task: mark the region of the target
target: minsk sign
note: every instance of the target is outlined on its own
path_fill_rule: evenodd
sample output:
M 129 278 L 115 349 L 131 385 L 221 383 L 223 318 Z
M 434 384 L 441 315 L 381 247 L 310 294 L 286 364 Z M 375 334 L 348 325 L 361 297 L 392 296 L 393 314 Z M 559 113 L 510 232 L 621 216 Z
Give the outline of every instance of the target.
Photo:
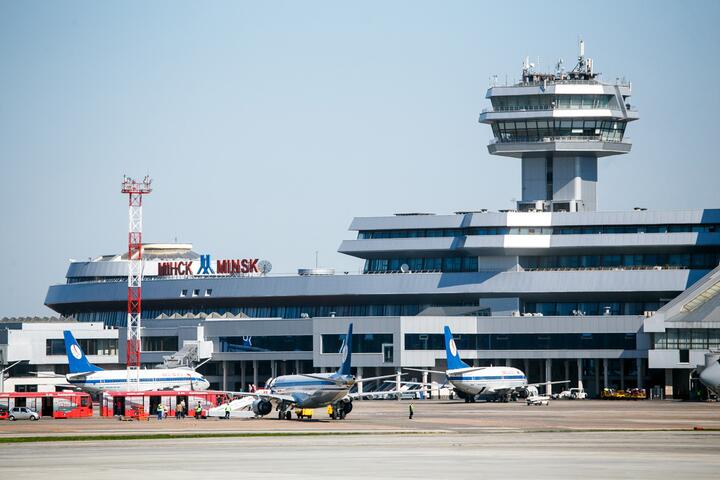
M 211 260 L 211 255 L 201 255 L 199 261 L 178 261 L 158 262 L 157 267 L 157 276 L 220 275 L 248 275 L 269 273 L 271 267 L 269 262 L 265 261 L 260 262 L 257 258 Z

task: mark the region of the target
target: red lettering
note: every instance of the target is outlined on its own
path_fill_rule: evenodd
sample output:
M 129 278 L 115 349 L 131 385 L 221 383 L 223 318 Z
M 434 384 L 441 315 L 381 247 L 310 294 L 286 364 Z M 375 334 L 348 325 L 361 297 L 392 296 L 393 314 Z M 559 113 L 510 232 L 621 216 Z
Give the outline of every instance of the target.
M 259 270 L 257 266 L 258 260 L 259 259 L 248 259 L 248 271 L 256 273 L 260 271 Z
M 241 273 L 241 271 L 240 260 L 231 260 L 232 266 L 232 273 L 236 274 L 237 273 Z
M 240 263 L 241 263 L 241 273 L 248 273 L 248 263 L 247 259 L 243 259 Z
M 217 269 L 217 273 L 220 274 L 227 274 L 231 273 L 228 268 L 230 263 L 226 260 L 218 260 L 216 263 Z
M 192 269 L 192 262 L 185 262 L 185 269 L 186 275 L 191 275 L 193 274 Z

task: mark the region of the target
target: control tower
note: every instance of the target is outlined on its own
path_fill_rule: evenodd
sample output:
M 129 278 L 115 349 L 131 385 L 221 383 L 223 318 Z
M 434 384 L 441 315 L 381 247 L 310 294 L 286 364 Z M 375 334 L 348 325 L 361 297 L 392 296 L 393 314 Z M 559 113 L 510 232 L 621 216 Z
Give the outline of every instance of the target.
M 564 71 L 562 59 L 558 62 L 555 73 L 537 73 L 527 57 L 523 65 L 522 80 L 513 85 L 491 86 L 486 95 L 493 107 L 482 111 L 479 121 L 491 125 L 494 137 L 488 146 L 490 154 L 522 158 L 522 199 L 517 206 L 518 211 L 595 211 L 597 207 L 596 189 L 597 179 L 597 162 L 599 157 L 627 153 L 632 148 L 629 140 L 624 136 L 627 122 L 640 118 L 629 102 L 631 84 L 617 81 L 613 84 L 602 83 L 593 69 L 593 60 L 584 56 L 584 43 L 580 41 L 577 65 L 570 71 Z

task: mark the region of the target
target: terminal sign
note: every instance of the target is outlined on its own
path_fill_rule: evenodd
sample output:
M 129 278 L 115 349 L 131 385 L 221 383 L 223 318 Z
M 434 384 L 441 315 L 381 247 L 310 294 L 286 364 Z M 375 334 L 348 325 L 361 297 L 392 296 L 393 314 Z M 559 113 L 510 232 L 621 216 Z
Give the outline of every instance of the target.
M 242 259 L 218 260 L 212 263 L 209 255 L 200 255 L 200 262 L 186 261 L 158 262 L 158 276 L 178 276 L 218 274 L 223 275 L 250 274 L 261 273 L 260 269 L 258 265 L 259 260 L 251 258 Z

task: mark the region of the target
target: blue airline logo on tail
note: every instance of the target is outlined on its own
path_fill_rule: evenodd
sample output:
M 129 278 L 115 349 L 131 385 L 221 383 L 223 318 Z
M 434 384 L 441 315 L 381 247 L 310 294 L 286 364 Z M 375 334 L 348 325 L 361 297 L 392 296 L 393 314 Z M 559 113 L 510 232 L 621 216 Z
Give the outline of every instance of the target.
M 340 369 L 338 370 L 338 374 L 343 375 L 351 375 L 351 367 L 352 345 L 352 334 L 353 326 L 352 322 L 349 326 L 348 331 L 340 351 L 342 357 Z
M 454 339 L 450 330 L 448 326 L 445 326 L 444 329 L 446 352 L 447 362 L 447 369 L 452 370 L 464 368 L 470 368 L 470 366 L 461 360 L 459 356 L 457 347 Z
M 64 331 L 64 340 L 70 373 L 80 373 L 100 371 L 103 369 L 102 368 L 95 366 L 88 361 L 73 335 L 70 331 Z

